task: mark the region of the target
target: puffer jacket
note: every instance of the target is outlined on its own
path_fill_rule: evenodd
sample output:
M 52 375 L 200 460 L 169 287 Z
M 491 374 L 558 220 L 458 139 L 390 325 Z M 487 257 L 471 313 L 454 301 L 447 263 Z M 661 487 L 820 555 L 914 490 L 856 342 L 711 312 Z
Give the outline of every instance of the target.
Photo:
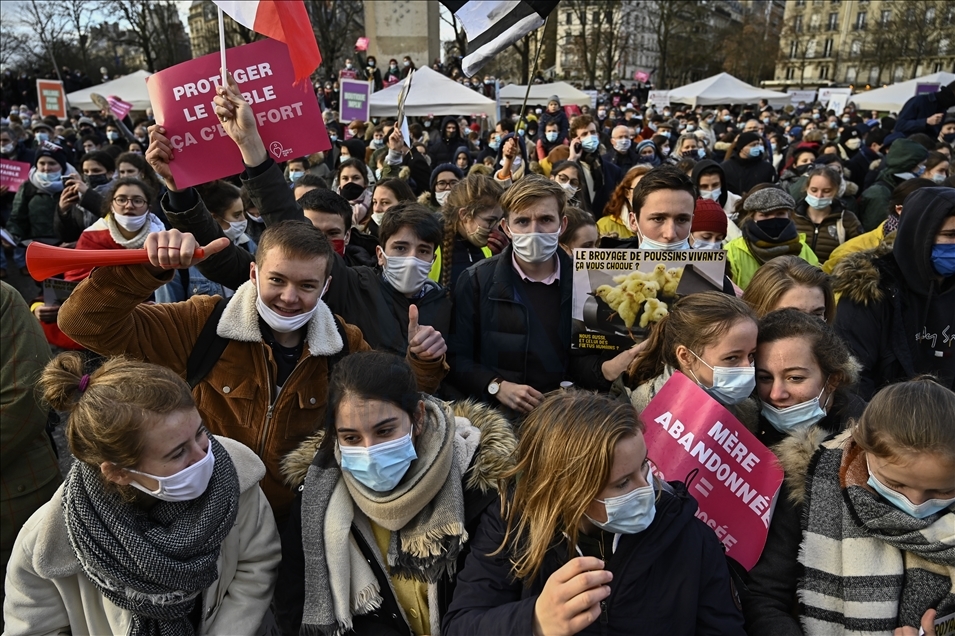
M 905 179 L 895 176 L 896 174 L 910 173 L 922 162 L 926 160 L 928 152 L 923 146 L 909 139 L 897 139 L 891 146 L 883 161 L 883 166 L 875 181 L 864 190 L 859 200 L 859 218 L 865 230 L 870 231 L 888 218 L 891 192 Z
M 681 482 L 663 484 L 657 501 L 654 521 L 641 533 L 620 535 L 616 549 L 606 559 L 606 569 L 613 573 L 610 596 L 601 603 L 601 616 L 577 634 L 608 636 L 743 636 L 743 618 L 731 589 L 730 576 L 723 550 L 714 532 L 694 516 L 699 507 Z M 566 544 L 557 537 L 545 555 L 540 572 L 532 581 L 516 581 L 510 574 L 511 564 L 507 552 L 492 555 L 502 544 L 506 530 L 499 503 L 487 508 L 471 544 L 471 551 L 458 577 L 454 597 L 442 626 L 444 636 L 522 636 L 533 632 L 535 605 L 548 578 L 577 554 L 568 552 Z
M 484 510 L 500 501 L 499 481 L 513 465 L 517 441 L 509 423 L 497 410 L 469 401 L 449 403 L 460 431 L 467 424 L 480 430 L 480 441 L 471 458 L 468 469 L 462 473 L 464 496 L 465 527 L 469 537 L 474 537 Z M 300 505 L 300 495 L 294 503 L 290 520 L 283 534 L 282 559 L 276 596 L 276 618 L 284 634 L 297 634 L 302 620 L 305 578 Z M 354 617 L 353 635 L 358 636 L 414 636 L 396 597 L 389 575 L 378 566 L 378 560 L 371 558 L 370 563 L 378 581 L 382 596 L 382 603 L 370 613 Z M 282 468 L 289 485 L 301 491 L 304 487 L 305 477 L 322 441 L 323 432 L 307 440 L 285 459 Z M 436 587 L 435 605 L 428 608 L 433 622 L 440 620 L 450 603 L 455 586 L 455 576 L 444 576 Z M 381 555 L 374 537 L 353 523 L 351 535 L 365 553 Z M 460 573 L 470 549 L 470 542 L 463 545 L 457 561 L 456 571 Z
M 834 250 L 846 241 L 862 234 L 862 226 L 855 214 L 845 209 L 839 199 L 833 199 L 829 213 L 820 224 L 814 223 L 808 216 L 808 203 L 804 200 L 798 204 L 793 218 L 798 231 L 806 236 L 806 242 L 816 255 L 820 263 L 826 261 Z
M 724 246 L 730 266 L 732 280 L 742 289 L 746 289 L 761 264 L 751 252 L 745 238 L 742 236 L 730 241 Z M 819 266 L 819 260 L 806 243 L 806 236 L 800 233 L 801 250 L 798 256 L 812 265 Z
M 29 181 L 22 184 L 15 196 L 11 215 L 8 221 L 8 228 L 17 240 L 29 239 L 53 239 L 57 237 L 54 224 L 57 211 L 60 193 L 52 194 L 41 190 Z M 54 243 L 50 240 L 45 242 Z
M 874 230 L 867 232 L 847 241 L 833 250 L 829 257 L 821 267 L 828 274 L 832 274 L 837 264 L 842 260 L 850 255 L 861 251 L 870 250 L 878 246 L 886 237 L 884 230 L 884 222 L 877 226 Z
M 109 602 L 87 577 L 68 541 L 61 486 L 51 499 L 30 518 L 18 537 L 7 573 L 4 607 L 5 634 L 9 636 L 40 634 L 128 634 L 133 614 Z M 266 472 L 263 464 L 249 448 L 228 438 L 216 437 L 232 458 L 238 476 L 240 492 L 238 514 L 233 528 L 223 541 L 218 559 L 219 578 L 201 595 L 202 610 L 199 634 L 239 636 L 256 636 L 271 601 L 281 554 L 279 538 L 267 501 L 257 484 Z
M 339 330 L 347 336 L 347 353 L 370 350 L 358 328 L 340 322 L 322 301 L 308 324 L 302 357 L 281 389 L 276 393 L 277 364 L 272 349 L 264 342 L 255 305 L 256 287 L 249 280 L 237 289 L 218 322 L 217 333 L 230 341 L 216 364 L 193 390 L 197 407 L 210 431 L 232 438 L 252 448 L 265 463 L 267 472 L 262 487 L 280 521 L 285 517 L 295 494 L 284 485 L 279 467 L 282 458 L 323 425 L 327 393 L 329 359 L 342 351 L 344 344 Z M 171 279 L 172 271 L 156 278 L 145 266 L 96 268 L 60 308 L 58 326 L 75 341 L 102 355 L 128 355 L 169 368 L 184 377 L 188 359 L 218 298 L 199 295 L 181 303 L 150 305 L 143 304 L 156 289 Z M 443 376 L 443 360 L 426 363 L 409 354 L 408 360 L 418 377 L 421 390 L 434 391 Z
M 952 343 L 955 332 L 955 276 L 943 278 L 936 273 L 931 263 L 931 252 L 937 234 L 944 221 L 955 212 L 955 189 L 935 187 L 916 190 L 905 202 L 920 213 L 902 215 L 894 243 L 890 247 L 884 244 L 874 249 L 849 255 L 836 266 L 834 272 L 834 291 L 841 294 L 834 326 L 863 366 L 859 386 L 859 395 L 867 400 L 884 385 L 928 373 L 936 374 L 940 382 L 948 388 L 955 388 L 955 348 Z

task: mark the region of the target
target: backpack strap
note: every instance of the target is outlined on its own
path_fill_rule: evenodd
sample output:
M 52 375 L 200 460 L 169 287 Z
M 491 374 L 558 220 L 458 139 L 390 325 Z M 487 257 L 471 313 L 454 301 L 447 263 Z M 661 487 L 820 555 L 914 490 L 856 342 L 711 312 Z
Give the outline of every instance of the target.
M 218 323 L 228 302 L 225 298 L 220 297 L 208 318 L 201 331 L 187 362 L 186 379 L 191 388 L 195 388 L 202 379 L 212 370 L 224 351 L 229 341 L 225 338 L 217 334 Z

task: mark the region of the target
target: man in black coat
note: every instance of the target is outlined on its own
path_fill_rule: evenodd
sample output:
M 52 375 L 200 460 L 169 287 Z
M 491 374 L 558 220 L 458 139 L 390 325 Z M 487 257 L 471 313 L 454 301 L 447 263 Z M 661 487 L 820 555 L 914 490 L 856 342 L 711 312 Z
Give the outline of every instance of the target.
M 466 140 L 461 136 L 457 119 L 453 116 L 446 116 L 442 121 L 441 127 L 434 139 L 430 142 L 427 151 L 432 160 L 431 165 L 437 165 L 443 163 L 453 163 L 453 154 L 457 148 L 468 145 Z
M 759 132 L 744 132 L 739 135 L 735 143 L 735 149 L 733 155 L 720 164 L 726 177 L 726 188 L 731 192 L 741 196 L 759 183 L 774 183 L 778 180 L 778 176 L 771 163 L 764 158 L 764 142 Z

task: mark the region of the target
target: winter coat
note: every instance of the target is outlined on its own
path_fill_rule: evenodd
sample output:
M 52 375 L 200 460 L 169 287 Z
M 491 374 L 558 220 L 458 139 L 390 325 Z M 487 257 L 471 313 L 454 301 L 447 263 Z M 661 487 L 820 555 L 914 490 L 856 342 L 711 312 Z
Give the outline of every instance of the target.
M 682 483 L 672 482 L 661 489 L 654 520 L 646 530 L 637 534 L 621 535 L 616 550 L 606 558 L 606 569 L 613 573 L 610 596 L 601 602 L 601 617 L 577 634 L 611 636 L 617 635 L 664 636 L 743 635 L 743 619 L 732 590 L 725 556 L 715 533 L 694 516 L 698 507 Z M 530 581 L 513 580 L 508 551 L 491 556 L 503 543 L 505 527 L 499 504 L 488 507 L 471 542 L 471 552 L 458 576 L 453 600 L 442 626 L 444 636 L 523 635 L 532 633 L 535 605 L 548 578 L 577 554 L 569 552 L 558 535 L 544 557 L 540 572 Z
M 456 149 L 462 146 L 467 146 L 467 141 L 461 135 L 457 118 L 453 116 L 447 116 L 442 119 L 441 126 L 435 133 L 428 146 L 427 154 L 432 158 L 431 164 L 435 166 L 442 163 L 453 163 L 453 154 Z M 449 139 L 444 138 L 445 130 L 448 123 L 454 123 L 457 130 L 454 136 Z
M 590 210 L 595 218 L 600 218 L 614 191 L 624 176 L 624 171 L 613 163 L 600 156 L 599 148 L 594 154 L 593 158 L 599 160 L 603 181 L 603 188 L 597 188 L 592 175 L 594 168 L 591 164 L 589 159 L 585 154 L 578 162 L 586 173 L 584 176 L 587 182 L 587 191 L 591 193 Z
M 849 171 L 849 175 L 848 179 L 857 185 L 860 191 L 863 189 L 866 178 L 871 170 L 871 167 L 874 162 L 880 159 L 880 155 L 874 152 L 866 146 L 861 146 L 858 151 L 849 161 L 846 166 Z
M 870 231 L 887 218 L 889 211 L 891 193 L 904 179 L 894 175 L 909 172 L 915 169 L 917 165 L 927 158 L 928 152 L 925 148 L 916 142 L 908 139 L 898 139 L 892 145 L 888 153 L 883 160 L 883 166 L 878 175 L 875 182 L 864 190 L 859 200 L 859 218 L 865 230 Z
M 808 216 L 808 203 L 804 200 L 798 204 L 795 212 L 794 219 L 797 230 L 806 236 L 806 242 L 816 255 L 820 263 L 826 261 L 834 250 L 846 241 L 862 234 L 862 229 L 859 220 L 852 212 L 845 210 L 838 199 L 834 199 L 831 205 L 829 214 L 818 224 L 814 223 Z
M 834 272 L 834 291 L 842 294 L 836 313 L 835 329 L 841 335 L 863 367 L 859 385 L 859 395 L 867 400 L 884 385 L 911 378 L 924 373 L 935 373 L 944 386 L 955 389 L 955 353 L 951 346 L 951 335 L 955 330 L 955 276 L 943 278 L 936 274 L 931 262 L 931 250 L 940 227 L 955 210 L 955 189 L 934 187 L 915 191 L 907 201 L 918 214 L 903 214 L 893 245 L 850 255 L 837 265 Z
M 545 109 L 539 118 L 539 131 L 545 131 L 547 124 L 552 122 L 557 123 L 559 128 L 557 141 L 561 143 L 565 140 L 569 138 L 569 120 L 563 108 L 559 108 L 557 112 L 551 113 Z
M 625 174 L 631 168 L 638 163 L 640 158 L 636 151 L 636 146 L 632 144 L 625 153 L 620 153 L 615 149 L 611 149 L 603 155 L 603 161 L 612 163 L 616 166 Z
M 831 275 L 836 265 L 843 259 L 852 254 L 862 251 L 870 250 L 878 246 L 886 237 L 884 230 L 885 221 L 877 226 L 874 230 L 867 232 L 847 241 L 835 249 L 833 251 L 822 266 L 823 271 Z
M 0 449 L 0 564 L 5 570 L 17 533 L 33 512 L 47 501 L 62 481 L 58 463 L 46 429 L 49 411 L 37 398 L 36 383 L 44 367 L 51 357 L 50 349 L 40 325 L 17 290 L 5 282 L 0 282 L 0 360 L 0 428 L 2 432 L 2 445 Z
M 371 349 L 356 326 L 341 323 L 322 302 L 309 323 L 301 359 L 277 394 L 275 352 L 264 342 L 255 305 L 256 288 L 249 280 L 237 289 L 219 320 L 216 332 L 229 341 L 218 362 L 193 390 L 197 407 L 210 431 L 235 439 L 255 450 L 266 464 L 267 473 L 262 486 L 279 520 L 285 516 L 295 495 L 285 486 L 279 473 L 279 461 L 324 422 L 328 375 L 328 359 L 344 348 L 339 332 L 346 336 L 348 353 Z M 142 304 L 160 286 L 171 279 L 172 271 L 157 279 L 145 266 L 96 268 L 60 308 L 58 326 L 75 341 L 102 355 L 127 355 L 169 368 L 185 377 L 186 363 L 218 298 L 197 295 L 182 303 L 151 305 Z M 408 358 L 419 379 L 422 391 L 434 391 L 443 376 L 443 360 L 426 363 L 409 354 Z
M 61 193 L 51 194 L 37 188 L 33 183 L 26 181 L 20 187 L 15 196 L 11 216 L 7 222 L 7 226 L 12 235 L 19 240 L 28 239 L 48 239 L 47 243 L 55 243 L 57 235 L 54 226 L 54 220 L 57 214 L 59 198 Z
M 730 266 L 730 276 L 737 286 L 745 290 L 754 275 L 761 264 L 752 254 L 744 237 L 740 237 L 730 241 L 724 246 Z M 819 260 L 806 243 L 806 238 L 805 234 L 800 234 L 801 251 L 798 256 L 812 265 L 819 266 Z
M 128 634 L 133 615 L 108 601 L 85 574 L 68 538 L 62 503 L 62 486 L 50 500 L 31 517 L 18 537 L 7 574 L 4 616 L 7 635 L 47 634 Z M 238 513 L 234 526 L 222 543 L 217 563 L 219 575 L 216 581 L 201 594 L 201 624 L 197 634 L 236 635 L 256 635 L 270 604 L 281 553 L 279 539 L 268 503 L 257 483 L 265 473 L 264 465 L 249 448 L 228 438 L 216 437 L 233 459 L 238 476 L 240 491 Z
M 466 473 L 462 474 L 465 509 L 465 526 L 469 538 L 473 538 L 485 509 L 500 501 L 498 481 L 513 465 L 516 448 L 516 439 L 509 423 L 497 410 L 468 401 L 452 404 L 455 418 L 462 418 L 481 431 L 480 443 Z M 282 558 L 276 596 L 276 618 L 283 633 L 298 634 L 303 612 L 305 574 L 301 519 L 301 495 L 294 502 L 291 517 L 282 539 Z M 378 566 L 378 559 L 369 559 L 383 597 L 382 605 L 369 615 L 354 616 L 354 631 L 348 633 L 357 636 L 413 636 L 397 600 L 389 575 Z M 323 436 L 321 432 L 307 440 L 283 461 L 283 472 L 289 484 L 302 492 L 307 471 L 315 456 Z M 429 611 L 444 616 L 455 588 L 455 577 L 446 575 L 437 585 L 436 606 L 429 607 Z M 379 549 L 374 537 L 368 537 L 353 524 L 351 535 L 364 552 L 378 553 Z M 455 571 L 460 572 L 470 551 L 471 540 L 462 546 Z
M 955 96 L 949 86 L 942 86 L 938 92 L 918 95 L 907 100 L 899 112 L 893 132 L 903 133 L 907 136 L 917 133 L 923 133 L 934 139 L 938 137 L 941 130 L 941 123 L 931 127 L 925 120 L 938 113 L 944 113 L 955 104 Z
M 775 183 L 778 179 L 777 173 L 770 162 L 764 160 L 762 156 L 754 158 L 742 158 L 737 153 L 721 164 L 725 175 L 724 189 L 741 196 L 757 185 L 763 183 Z

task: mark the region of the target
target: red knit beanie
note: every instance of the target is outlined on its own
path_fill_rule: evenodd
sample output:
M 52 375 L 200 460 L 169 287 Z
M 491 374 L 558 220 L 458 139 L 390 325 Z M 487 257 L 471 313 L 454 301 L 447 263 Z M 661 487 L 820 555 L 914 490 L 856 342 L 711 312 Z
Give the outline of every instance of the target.
M 727 232 L 727 216 L 718 202 L 708 199 L 701 198 L 696 201 L 691 229 L 692 232 L 712 232 L 725 235 Z

